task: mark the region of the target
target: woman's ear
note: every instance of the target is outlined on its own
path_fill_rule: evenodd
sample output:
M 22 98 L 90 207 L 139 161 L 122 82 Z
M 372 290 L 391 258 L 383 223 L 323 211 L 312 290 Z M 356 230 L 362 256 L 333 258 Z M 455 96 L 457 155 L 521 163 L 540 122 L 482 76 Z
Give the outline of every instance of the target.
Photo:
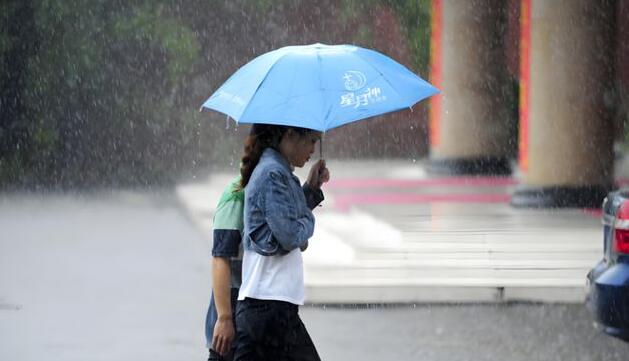
M 293 137 L 298 134 L 297 133 L 294 129 L 290 128 L 288 128 L 285 133 L 285 135 L 290 136 L 288 137 Z
M 287 129 L 283 136 L 283 138 L 286 138 L 286 140 L 293 142 L 297 141 L 299 138 L 299 133 L 294 130 L 289 128 L 290 129 Z

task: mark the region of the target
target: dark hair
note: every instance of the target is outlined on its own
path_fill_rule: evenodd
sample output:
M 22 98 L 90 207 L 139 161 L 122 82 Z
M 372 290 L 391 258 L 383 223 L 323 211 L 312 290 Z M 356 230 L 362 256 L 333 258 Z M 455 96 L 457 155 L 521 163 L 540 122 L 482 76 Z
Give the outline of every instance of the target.
M 258 163 L 263 152 L 267 148 L 271 148 L 279 151 L 278 147 L 284 134 L 290 129 L 303 136 L 314 130 L 296 127 L 278 125 L 262 124 L 253 124 L 249 134 L 245 141 L 244 148 L 244 154 L 241 160 L 241 164 L 240 168 L 241 178 L 239 189 L 244 189 L 248 183 L 253 172 Z

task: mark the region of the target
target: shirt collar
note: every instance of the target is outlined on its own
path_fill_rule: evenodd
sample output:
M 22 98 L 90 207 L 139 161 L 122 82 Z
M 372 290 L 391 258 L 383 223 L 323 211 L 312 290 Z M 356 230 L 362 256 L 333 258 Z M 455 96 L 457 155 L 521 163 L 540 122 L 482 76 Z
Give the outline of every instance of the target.
M 290 165 L 287 159 L 276 150 L 272 148 L 268 147 L 263 152 L 261 159 L 267 158 L 272 159 L 277 162 L 281 164 L 289 173 L 292 173 L 294 168 Z

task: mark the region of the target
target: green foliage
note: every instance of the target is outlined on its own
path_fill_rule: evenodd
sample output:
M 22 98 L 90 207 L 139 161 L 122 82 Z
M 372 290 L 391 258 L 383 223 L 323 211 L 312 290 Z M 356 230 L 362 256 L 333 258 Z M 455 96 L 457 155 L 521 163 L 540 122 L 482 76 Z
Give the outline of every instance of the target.
M 164 50 L 168 55 L 169 60 L 167 66 L 169 79 L 173 84 L 186 75 L 199 59 L 199 46 L 191 30 L 184 26 L 177 20 L 166 16 L 163 4 L 155 6 L 150 2 L 133 9 L 131 15 L 119 16 L 114 22 L 113 29 L 114 41 L 124 41 L 130 39 L 140 42 L 145 42 L 154 47 L 158 47 Z
M 4 151 L 0 181 L 19 181 L 36 184 L 67 186 L 114 184 L 145 184 L 167 181 L 179 166 L 179 145 L 189 137 L 177 124 L 182 98 L 178 90 L 184 88 L 199 58 L 200 47 L 192 31 L 174 16 L 165 2 L 157 4 L 153 1 L 104 2 L 95 0 L 87 1 L 43 0 L 30 2 L 32 12 L 14 21 L 31 21 L 35 26 L 34 38 L 37 48 L 35 54 L 23 54 L 25 64 L 19 96 L 22 105 L 18 121 L 26 130 L 28 140 L 25 152 L 14 148 Z M 1 33 L 0 38 L 1 49 L 6 49 L 7 33 Z M 11 128 L 5 118 L 2 125 L 5 135 Z M 21 172 L 15 172 L 15 165 L 20 164 Z M 19 41 L 7 45 L 14 48 Z
M 191 0 L 181 1 L 147 0 L 8 0 L 0 2 L 0 180 L 0 186 L 57 187 L 164 184 L 189 171 L 206 166 L 213 160 L 222 160 L 237 165 L 241 148 L 241 130 L 226 129 L 220 114 L 197 113 L 199 103 L 237 68 L 261 52 L 291 43 L 325 39 L 369 44 L 375 33 L 369 22 L 346 22 L 379 6 L 388 6 L 394 9 L 405 32 L 417 71 L 427 70 L 429 29 L 428 12 L 429 0 L 324 0 L 316 4 L 302 0 Z
M 431 0 L 387 0 L 396 11 L 401 21 L 402 26 L 405 31 L 410 48 L 413 55 L 415 65 L 420 72 L 427 75 L 430 62 L 430 43 L 431 23 L 430 19 L 431 4 Z
M 265 13 L 269 12 L 272 8 L 288 1 L 289 0 L 243 0 L 244 4 L 250 8 L 261 13 Z M 302 1 L 300 0 L 292 0 L 295 1 Z
M 427 74 L 429 65 L 430 51 L 430 10 L 431 0 L 342 0 L 343 10 L 341 16 L 345 19 L 351 19 L 356 18 L 358 14 L 365 13 L 367 9 L 372 9 L 378 6 L 384 6 L 389 7 L 395 10 L 401 26 L 405 33 L 407 42 L 413 56 L 413 64 L 420 73 Z M 360 40 L 368 42 L 370 36 L 367 29 L 362 29 L 359 33 Z

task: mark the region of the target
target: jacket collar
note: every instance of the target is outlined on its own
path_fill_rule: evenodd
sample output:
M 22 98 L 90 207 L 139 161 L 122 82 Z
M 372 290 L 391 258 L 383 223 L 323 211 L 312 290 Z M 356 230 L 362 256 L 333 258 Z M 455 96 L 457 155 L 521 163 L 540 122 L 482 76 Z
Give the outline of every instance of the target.
M 272 160 L 282 165 L 282 167 L 286 169 L 289 173 L 292 173 L 293 169 L 293 168 L 289 163 L 287 159 L 276 150 L 272 148 L 269 147 L 264 150 L 262 156 L 261 155 L 261 160 L 266 159 Z

